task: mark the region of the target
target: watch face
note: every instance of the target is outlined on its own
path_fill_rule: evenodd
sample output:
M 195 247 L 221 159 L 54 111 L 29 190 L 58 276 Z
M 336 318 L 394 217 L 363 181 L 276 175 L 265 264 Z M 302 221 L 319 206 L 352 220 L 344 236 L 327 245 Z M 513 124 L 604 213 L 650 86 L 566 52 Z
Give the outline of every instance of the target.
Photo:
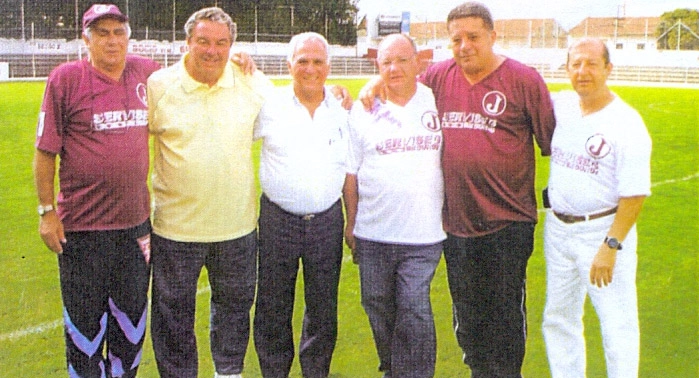
M 38 213 L 41 217 L 42 216 L 48 212 L 53 210 L 53 206 L 51 205 L 44 206 L 40 205 L 38 207 Z
M 607 244 L 610 248 L 615 249 L 616 249 L 619 247 L 619 243 L 617 239 L 613 238 L 611 238 L 607 240 Z

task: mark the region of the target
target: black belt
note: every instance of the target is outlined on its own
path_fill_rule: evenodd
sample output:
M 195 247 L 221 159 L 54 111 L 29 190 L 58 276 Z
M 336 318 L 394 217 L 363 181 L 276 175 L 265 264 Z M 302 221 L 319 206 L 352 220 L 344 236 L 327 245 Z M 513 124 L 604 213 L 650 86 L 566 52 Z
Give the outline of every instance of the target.
M 331 211 L 336 206 L 341 206 L 341 200 L 339 199 L 332 205 L 327 209 L 317 213 L 301 214 L 297 214 L 289 212 L 285 210 L 275 203 L 269 199 L 267 195 L 263 193 L 261 197 L 262 201 L 266 201 L 271 205 L 275 207 L 280 211 L 290 216 L 295 217 L 302 220 L 307 222 L 312 220 L 318 216 L 322 216 Z
M 579 222 L 592 220 L 600 218 L 611 215 L 617 212 L 618 207 L 615 207 L 598 213 L 581 216 L 563 214 L 553 211 L 553 214 L 564 223 L 570 224 Z

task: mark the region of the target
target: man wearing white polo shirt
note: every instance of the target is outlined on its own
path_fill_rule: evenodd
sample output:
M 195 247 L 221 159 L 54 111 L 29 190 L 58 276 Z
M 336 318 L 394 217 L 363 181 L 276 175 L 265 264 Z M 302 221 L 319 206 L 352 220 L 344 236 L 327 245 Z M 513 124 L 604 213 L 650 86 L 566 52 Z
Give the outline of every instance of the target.
M 343 220 L 340 198 L 345 176 L 344 163 L 347 147 L 346 125 L 348 113 L 324 86 L 329 70 L 328 43 L 320 34 L 302 33 L 292 38 L 289 45 L 288 67 L 293 80 L 293 85 L 280 88 L 268 98 L 259 115 L 255 129 L 255 138 L 263 140 L 260 165 L 260 180 L 263 193 L 260 206 L 259 231 L 259 272 L 254 325 L 254 338 L 263 377 L 287 377 L 294 358 L 294 343 L 291 325 L 299 260 L 303 265 L 306 306 L 299 350 L 299 359 L 304 377 L 327 377 L 337 335 L 337 296 L 342 256 Z

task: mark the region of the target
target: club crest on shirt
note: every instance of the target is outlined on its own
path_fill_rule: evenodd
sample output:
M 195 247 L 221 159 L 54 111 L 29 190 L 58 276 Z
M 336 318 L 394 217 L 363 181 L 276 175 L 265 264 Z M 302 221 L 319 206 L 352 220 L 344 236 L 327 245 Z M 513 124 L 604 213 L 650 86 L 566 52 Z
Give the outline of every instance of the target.
M 421 120 L 423 125 L 426 129 L 430 131 L 435 132 L 440 131 L 441 127 L 438 114 L 432 111 L 428 111 L 423 114 Z
M 136 94 L 138 98 L 144 106 L 147 106 L 147 98 L 146 85 L 142 83 L 139 83 L 136 87 Z
M 593 135 L 587 139 L 585 146 L 586 152 L 592 157 L 596 159 L 600 159 L 606 157 L 610 153 L 612 149 L 611 144 L 606 141 L 603 134 L 598 134 Z
M 497 116 L 501 114 L 505 111 L 507 105 L 507 101 L 506 97 L 502 92 L 496 91 L 491 91 L 486 94 L 483 98 L 482 103 L 483 110 L 488 114 L 492 116 Z

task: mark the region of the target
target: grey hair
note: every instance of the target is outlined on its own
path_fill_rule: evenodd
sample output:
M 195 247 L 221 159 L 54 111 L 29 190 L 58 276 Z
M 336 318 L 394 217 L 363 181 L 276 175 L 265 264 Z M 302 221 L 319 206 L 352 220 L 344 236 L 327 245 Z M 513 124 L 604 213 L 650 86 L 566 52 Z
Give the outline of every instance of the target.
M 189 39 L 192 35 L 192 33 L 197 23 L 201 21 L 206 20 L 218 23 L 225 24 L 229 29 L 231 40 L 231 44 L 234 43 L 237 37 L 237 25 L 225 11 L 218 7 L 207 7 L 209 8 L 204 8 L 192 14 L 186 22 L 184 26 L 184 30 L 186 34 L 186 38 Z
M 484 4 L 477 2 L 466 2 L 457 6 L 450 11 L 447 18 L 447 27 L 450 22 L 454 20 L 472 17 L 481 19 L 487 29 L 491 31 L 494 30 L 494 22 L 490 11 Z
M 91 25 L 87 27 L 87 28 L 83 30 L 82 34 L 89 40 L 92 40 L 92 28 L 95 23 L 94 21 Z M 126 29 L 127 34 L 127 38 L 129 38 L 130 39 L 132 31 L 130 25 L 127 21 L 123 22 L 123 23 Z
M 327 59 L 327 63 L 330 63 L 330 57 L 329 44 L 324 36 L 318 33 L 312 32 L 305 32 L 293 36 L 289 42 L 287 58 L 287 62 L 291 64 L 293 61 L 294 56 L 299 45 L 300 45 L 310 40 L 317 40 L 323 43 L 326 53 Z

